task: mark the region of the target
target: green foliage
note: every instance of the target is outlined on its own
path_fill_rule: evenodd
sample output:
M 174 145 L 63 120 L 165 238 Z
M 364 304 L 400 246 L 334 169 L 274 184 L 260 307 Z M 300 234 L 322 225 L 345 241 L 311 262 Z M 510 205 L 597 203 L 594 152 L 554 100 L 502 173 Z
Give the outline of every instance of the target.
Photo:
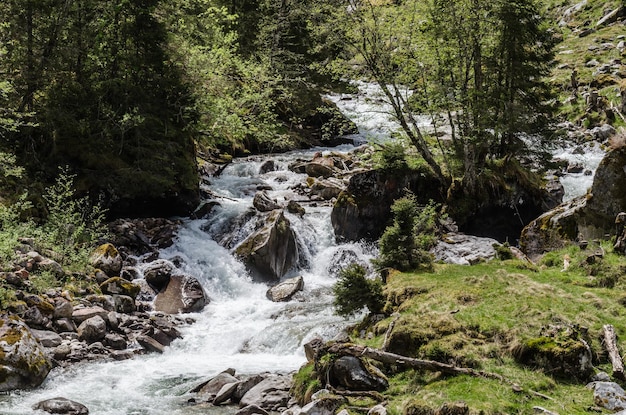
M 60 255 L 61 263 L 67 265 L 86 266 L 90 251 L 99 239 L 105 235 L 104 212 L 99 204 L 92 204 L 88 197 L 77 197 L 74 188 L 76 176 L 69 173 L 68 168 L 61 169 L 54 184 L 47 189 L 44 198 L 48 212 L 47 219 L 40 229 L 39 236 L 44 244 Z
M 336 313 L 342 316 L 347 316 L 354 315 L 366 306 L 370 313 L 376 314 L 381 312 L 384 305 L 384 298 L 382 292 L 382 282 L 378 279 L 369 279 L 366 275 L 367 271 L 364 267 L 358 264 L 351 264 L 340 271 L 338 282 L 334 285 L 333 290 L 335 297 L 334 304 Z
M 394 215 L 393 224 L 387 228 L 381 237 L 379 243 L 380 252 L 379 258 L 374 261 L 376 266 L 381 269 L 386 268 L 393 268 L 403 271 L 415 270 L 419 268 L 432 269 L 432 257 L 428 251 L 433 247 L 437 240 L 438 206 L 433 202 L 420 208 L 414 195 L 410 194 L 395 201 L 391 208 Z
M 378 167 L 382 169 L 397 170 L 403 170 L 408 168 L 408 164 L 406 158 L 406 149 L 402 142 L 396 141 L 391 141 L 391 142 L 377 145 L 377 154 L 379 160 Z
M 309 362 L 300 368 L 293 378 L 293 384 L 289 392 L 297 399 L 299 405 L 303 406 L 311 401 L 311 395 L 321 389 L 322 389 L 322 382 L 321 382 L 318 374 L 315 369 L 315 362 Z

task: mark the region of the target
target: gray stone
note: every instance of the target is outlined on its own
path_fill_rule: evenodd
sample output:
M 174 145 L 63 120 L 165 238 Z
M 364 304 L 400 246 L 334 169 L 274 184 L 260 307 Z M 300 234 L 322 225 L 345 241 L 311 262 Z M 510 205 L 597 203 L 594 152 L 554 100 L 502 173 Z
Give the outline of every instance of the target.
M 54 312 L 53 317 L 58 319 L 61 318 L 72 318 L 73 311 L 73 307 L 70 302 L 62 298 L 57 298 L 55 301 L 55 308 Z
M 295 233 L 291 228 L 291 223 L 280 210 L 275 210 L 260 218 L 258 223 L 260 228 L 243 241 L 235 250 L 235 254 L 246 264 L 254 279 L 262 281 L 270 281 L 277 280 L 284 276 L 292 267 L 296 265 L 299 257 L 298 246 Z
M 136 339 L 140 346 L 142 346 L 146 351 L 150 352 L 163 353 L 164 351 L 164 346 L 154 339 L 148 336 L 144 335 L 140 335 Z
M 102 271 L 110 277 L 119 276 L 122 266 L 122 258 L 117 249 L 112 244 L 108 243 L 100 246 L 93 252 L 90 258 L 90 262 L 93 267 Z
M 614 412 L 621 411 L 626 409 L 626 392 L 617 383 L 611 382 L 593 382 L 588 385 L 588 387 L 594 390 L 594 403 L 599 406 Z
M 89 411 L 87 407 L 80 403 L 62 397 L 58 397 L 39 402 L 33 406 L 33 409 L 40 410 L 53 414 L 82 415 L 88 415 Z
M 76 306 L 73 311 L 72 318 L 76 324 L 80 324 L 84 321 L 97 315 L 103 318 L 106 318 L 108 311 L 101 307 L 96 306 L 94 307 L 87 307 L 81 308 Z
M 104 318 L 99 315 L 97 315 L 82 322 L 79 326 L 77 330 L 79 339 L 85 341 L 90 344 L 100 340 L 104 339 L 106 332 L 106 323 Z
M 198 393 L 203 399 L 213 400 L 218 393 L 225 385 L 232 384 L 236 384 L 240 381 L 230 373 L 226 372 L 222 372 L 217 375 L 209 380 L 199 385 L 190 392 L 194 393 Z
M 475 264 L 483 260 L 490 260 L 496 257 L 496 251 L 493 244 L 499 244 L 496 240 L 492 239 L 461 234 L 446 234 L 431 251 L 436 260 L 451 264 L 468 265 Z
M 280 206 L 276 200 L 272 199 L 266 191 L 260 191 L 255 194 L 253 201 L 253 205 L 258 211 L 263 212 L 268 212 L 280 208 Z
M 335 395 L 328 395 L 318 399 L 314 400 L 301 408 L 300 414 L 305 415 L 334 415 L 335 411 L 343 404 L 347 401 L 343 398 Z
M 243 396 L 240 402 L 240 407 L 244 407 L 250 405 L 256 405 L 268 411 L 276 411 L 282 408 L 286 408 L 290 399 L 290 390 L 292 382 L 291 376 L 283 375 L 270 375 L 252 388 Z
M 172 262 L 164 259 L 158 259 L 147 264 L 143 271 L 144 277 L 148 284 L 158 291 L 160 291 L 168 285 L 170 279 L 176 268 Z
M 219 405 L 231 399 L 238 386 L 240 382 L 228 383 L 224 385 L 220 389 L 217 393 L 213 401 L 213 405 Z
M 288 301 L 298 292 L 303 290 L 304 284 L 304 280 L 302 276 L 292 278 L 288 279 L 272 287 L 268 290 L 266 294 L 267 298 L 274 302 L 281 302 Z
M 378 404 L 369 409 L 367 415 L 387 415 L 387 409 L 384 405 L 380 404 Z
M 112 349 L 119 350 L 123 350 L 127 348 L 127 342 L 125 338 L 120 335 L 115 333 L 107 333 L 105 336 L 104 340 L 105 344 L 112 348 Z
M 202 310 L 208 301 L 201 284 L 196 278 L 188 275 L 173 275 L 170 278 L 166 288 L 161 292 L 157 296 L 154 303 L 155 310 L 170 314 L 198 312 Z
M 62 343 L 62 339 L 60 335 L 53 331 L 31 329 L 31 332 L 44 347 L 54 347 L 58 346 Z
M 235 415 L 269 415 L 269 413 L 265 410 L 256 405 L 248 405 L 236 411 Z

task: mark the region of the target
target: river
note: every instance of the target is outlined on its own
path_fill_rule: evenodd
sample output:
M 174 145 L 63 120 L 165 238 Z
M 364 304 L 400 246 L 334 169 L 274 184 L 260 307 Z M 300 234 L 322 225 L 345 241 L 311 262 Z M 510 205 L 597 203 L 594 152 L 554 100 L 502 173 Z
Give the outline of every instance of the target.
M 160 253 L 163 258 L 181 257 L 184 261 L 185 271 L 199 279 L 212 301 L 201 313 L 191 315 L 197 323 L 182 328 L 183 338 L 174 342 L 162 355 L 155 354 L 138 356 L 132 360 L 77 364 L 69 367 L 54 369 L 40 388 L 32 391 L 19 391 L 0 397 L 0 413 L 7 415 L 32 414 L 32 405 L 42 400 L 60 396 L 83 403 L 93 415 L 161 415 L 221 413 L 233 410 L 198 408 L 187 405 L 190 390 L 202 381 L 228 368 L 234 368 L 239 374 L 254 374 L 266 371 L 285 372 L 297 370 L 305 361 L 302 345 L 315 336 L 331 339 L 351 323 L 333 314 L 331 288 L 336 278 L 332 273 L 333 266 L 338 266 L 343 252 L 349 251 L 367 263 L 376 253 L 374 247 L 363 244 L 336 244 L 330 220 L 330 206 L 307 204 L 305 217 L 288 214 L 300 243 L 301 251 L 300 267 L 288 276 L 303 275 L 305 282 L 304 292 L 300 299 L 285 303 L 274 303 L 266 299 L 267 285 L 253 282 L 242 264 L 232 256 L 231 251 L 215 241 L 226 237 L 234 243 L 243 239 L 251 230 L 244 225 L 233 227 L 251 206 L 257 187 L 271 188 L 270 195 L 281 202 L 294 198 L 293 187 L 306 180 L 306 176 L 288 171 L 288 164 L 299 158 L 310 158 L 314 152 L 330 150 L 317 148 L 306 151 L 236 160 L 217 178 L 208 178 L 211 192 L 218 196 L 220 204 L 210 219 L 198 220 L 185 219 L 174 245 Z M 331 97 L 345 113 L 359 125 L 360 134 L 354 137 L 355 142 L 386 139 L 396 128 L 377 88 L 370 84 L 360 83 L 361 93 L 354 95 L 337 95 Z M 271 158 L 278 170 L 259 175 L 260 164 Z M 345 146 L 332 151 L 350 151 L 353 146 Z

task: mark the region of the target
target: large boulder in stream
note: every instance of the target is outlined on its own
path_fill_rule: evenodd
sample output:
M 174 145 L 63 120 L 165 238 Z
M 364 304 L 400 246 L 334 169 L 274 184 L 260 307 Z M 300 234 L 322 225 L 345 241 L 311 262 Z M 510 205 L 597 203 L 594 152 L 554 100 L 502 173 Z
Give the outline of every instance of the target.
M 626 211 L 626 148 L 619 148 L 608 152 L 601 162 L 596 172 L 592 187 L 588 194 L 562 204 L 540 216 L 531 222 L 523 229 L 520 240 L 520 246 L 525 253 L 531 256 L 535 256 L 551 250 L 560 248 L 569 243 L 600 238 L 604 238 L 606 234 L 612 234 L 615 230 L 615 218 L 618 213 Z
M 170 314 L 200 312 L 208 302 L 207 298 L 200 282 L 194 277 L 187 275 L 174 275 L 170 277 L 169 282 L 164 290 L 157 294 L 154 304 L 155 311 L 158 311 Z
M 43 382 L 51 369 L 52 365 L 42 345 L 37 340 L 25 323 L 17 317 L 3 314 L 0 317 L 0 392 L 37 387 Z
M 235 254 L 246 264 L 255 279 L 263 281 L 269 281 L 278 280 L 286 274 L 298 261 L 298 246 L 295 233 L 292 229 L 290 221 L 286 218 L 282 210 L 274 210 L 261 217 L 258 223 L 262 226 L 244 240 L 235 250 Z

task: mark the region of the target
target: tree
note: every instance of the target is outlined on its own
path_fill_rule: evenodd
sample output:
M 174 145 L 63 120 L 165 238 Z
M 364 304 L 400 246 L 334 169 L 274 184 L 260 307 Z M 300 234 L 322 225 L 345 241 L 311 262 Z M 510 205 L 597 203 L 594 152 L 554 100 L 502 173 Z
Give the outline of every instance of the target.
M 378 269 L 393 268 L 402 271 L 411 271 L 417 269 L 431 269 L 433 260 L 429 251 L 437 241 L 437 207 L 433 202 L 423 207 L 419 207 L 416 198 L 412 193 L 395 201 L 391 208 L 394 215 L 393 224 L 386 228 L 379 241 L 380 254 L 374 262 Z
M 354 28 L 350 44 L 362 59 L 364 69 L 381 87 L 405 135 L 445 187 L 461 176 L 465 192 L 474 194 L 478 186 L 478 175 L 490 157 L 514 156 L 526 150 L 522 144 L 521 133 L 536 132 L 541 120 L 549 119 L 551 108 L 545 104 L 550 95 L 543 78 L 547 73 L 552 56 L 553 41 L 550 33 L 538 12 L 539 8 L 534 0 L 497 1 L 475 0 L 446 1 L 442 0 L 417 1 L 411 0 L 392 5 L 379 5 L 369 1 L 349 0 L 346 17 Z M 429 114 L 433 125 L 440 129 L 443 121 L 451 142 L 446 143 L 435 137 L 414 118 L 416 113 Z M 450 155 L 461 162 L 461 168 L 450 162 Z
M 367 272 L 364 266 L 353 263 L 340 271 L 339 280 L 333 287 L 333 292 L 335 296 L 334 304 L 337 314 L 344 316 L 348 316 L 353 315 L 366 307 L 370 313 L 376 314 L 382 311 L 384 304 L 384 297 L 382 291 L 382 282 L 378 279 L 370 279 L 366 277 Z

